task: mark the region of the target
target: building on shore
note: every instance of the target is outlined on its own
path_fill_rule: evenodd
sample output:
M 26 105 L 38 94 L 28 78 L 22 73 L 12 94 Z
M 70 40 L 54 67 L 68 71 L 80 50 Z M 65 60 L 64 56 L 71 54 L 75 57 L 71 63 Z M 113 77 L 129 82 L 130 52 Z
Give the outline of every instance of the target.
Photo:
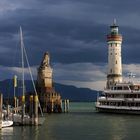
M 36 87 L 37 85 L 37 90 L 39 97 L 40 103 L 43 110 L 43 112 L 52 113 L 61 113 L 62 111 L 62 100 L 60 94 L 56 92 L 54 87 L 53 84 L 53 71 L 50 65 L 50 56 L 48 52 L 47 51 L 44 55 L 43 59 L 40 66 L 39 65 L 37 77 L 37 82 Z

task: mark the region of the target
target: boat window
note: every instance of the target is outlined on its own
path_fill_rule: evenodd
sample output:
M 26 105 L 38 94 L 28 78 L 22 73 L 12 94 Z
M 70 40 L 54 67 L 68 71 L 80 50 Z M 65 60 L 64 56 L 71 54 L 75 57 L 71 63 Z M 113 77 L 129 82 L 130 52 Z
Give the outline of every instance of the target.
M 139 90 L 139 86 L 134 86 L 134 90 Z
M 130 89 L 133 90 L 134 90 L 134 86 L 130 86 Z
M 140 94 L 138 94 L 138 98 L 140 98 Z
M 140 88 L 138 85 L 133 85 L 129 87 L 131 88 L 129 89 L 134 90 L 139 90 Z
M 121 86 L 116 88 L 119 90 L 122 90 L 122 87 Z
M 129 90 L 128 86 L 124 86 L 124 88 L 123 86 L 124 90 Z

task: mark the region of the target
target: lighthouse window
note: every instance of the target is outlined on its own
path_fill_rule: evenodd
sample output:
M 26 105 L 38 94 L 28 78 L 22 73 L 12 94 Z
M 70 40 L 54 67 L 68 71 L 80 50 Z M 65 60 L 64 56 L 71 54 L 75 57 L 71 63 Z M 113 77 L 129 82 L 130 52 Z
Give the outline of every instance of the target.
M 117 65 L 117 60 L 116 63 Z
M 110 73 L 112 73 L 112 69 L 110 69 Z

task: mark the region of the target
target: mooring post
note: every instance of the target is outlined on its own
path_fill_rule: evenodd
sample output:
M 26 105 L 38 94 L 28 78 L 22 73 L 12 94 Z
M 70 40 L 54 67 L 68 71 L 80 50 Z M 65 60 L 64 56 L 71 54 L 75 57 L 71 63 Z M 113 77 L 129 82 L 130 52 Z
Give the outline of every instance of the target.
M 52 98 L 51 103 L 51 113 L 53 113 L 54 109 L 54 103 Z
M 38 96 L 36 94 L 34 97 L 34 125 L 38 125 Z
M 32 124 L 34 124 L 34 120 L 33 117 L 34 119 L 33 106 L 33 95 L 30 95 L 30 103 L 29 110 L 30 120 L 30 124 L 34 125 Z
M 67 100 L 67 109 L 66 109 L 68 113 L 69 111 L 69 100 Z
M 7 104 L 7 117 L 9 120 L 10 109 L 9 108 L 9 104 Z
M 17 113 L 17 99 L 15 95 L 14 100 L 14 113 Z
M 3 96 L 4 95 L 0 94 L 0 129 L 2 129 L 2 112 L 3 100 Z
M 19 108 L 19 99 L 17 97 L 16 101 L 16 105 L 17 109 L 16 113 L 20 112 L 19 111 L 18 106 Z
M 60 105 L 62 111 L 63 106 L 62 101 L 62 100 L 61 98 Z
M 66 100 L 64 100 L 64 111 L 66 114 Z
M 22 121 L 21 119 L 23 125 L 25 122 L 24 123 L 25 110 L 25 96 L 23 94 L 22 99 L 22 116 L 21 117 Z
M 14 106 L 15 110 L 14 108 L 14 113 L 17 113 L 17 101 L 15 100 L 17 100 L 16 96 L 16 92 L 17 82 L 17 77 L 18 76 L 14 75 L 14 80 L 13 78 L 14 86 Z

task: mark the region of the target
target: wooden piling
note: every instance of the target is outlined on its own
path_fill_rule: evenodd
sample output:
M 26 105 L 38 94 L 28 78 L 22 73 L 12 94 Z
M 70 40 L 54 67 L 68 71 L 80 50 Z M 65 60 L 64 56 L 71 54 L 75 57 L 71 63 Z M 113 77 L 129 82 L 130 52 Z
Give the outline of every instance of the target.
M 0 94 L 0 129 L 2 129 L 2 110 L 3 100 L 3 96 L 4 95 Z
M 22 116 L 21 117 L 22 121 L 21 119 L 22 123 L 23 124 L 24 124 L 24 120 L 25 112 L 25 96 L 23 94 L 22 99 Z
M 36 94 L 34 97 L 34 125 L 38 125 L 38 96 Z
M 69 100 L 66 100 L 67 105 L 65 106 L 67 107 L 66 111 L 69 112 Z
M 66 113 L 66 100 L 64 100 L 64 113 Z
M 16 113 L 19 113 L 19 108 L 18 110 L 19 104 L 19 100 L 20 99 L 16 98 L 16 106 L 17 108 Z
M 34 123 L 34 117 L 33 106 L 34 108 L 33 103 L 33 95 L 30 95 L 30 101 L 29 112 L 30 120 L 30 124 L 33 125 Z
M 54 109 L 54 102 L 52 98 L 51 105 L 51 113 L 53 113 Z
M 62 100 L 60 102 L 61 111 L 63 107 Z
M 9 106 L 10 107 L 7 103 L 7 119 L 9 119 L 10 110 Z
M 15 107 L 14 113 L 17 113 L 17 99 L 18 98 L 14 97 L 14 109 Z
M 17 76 L 15 74 L 13 79 L 14 89 L 14 109 L 15 107 L 14 113 L 17 113 L 17 102 L 16 93 L 17 81 Z

